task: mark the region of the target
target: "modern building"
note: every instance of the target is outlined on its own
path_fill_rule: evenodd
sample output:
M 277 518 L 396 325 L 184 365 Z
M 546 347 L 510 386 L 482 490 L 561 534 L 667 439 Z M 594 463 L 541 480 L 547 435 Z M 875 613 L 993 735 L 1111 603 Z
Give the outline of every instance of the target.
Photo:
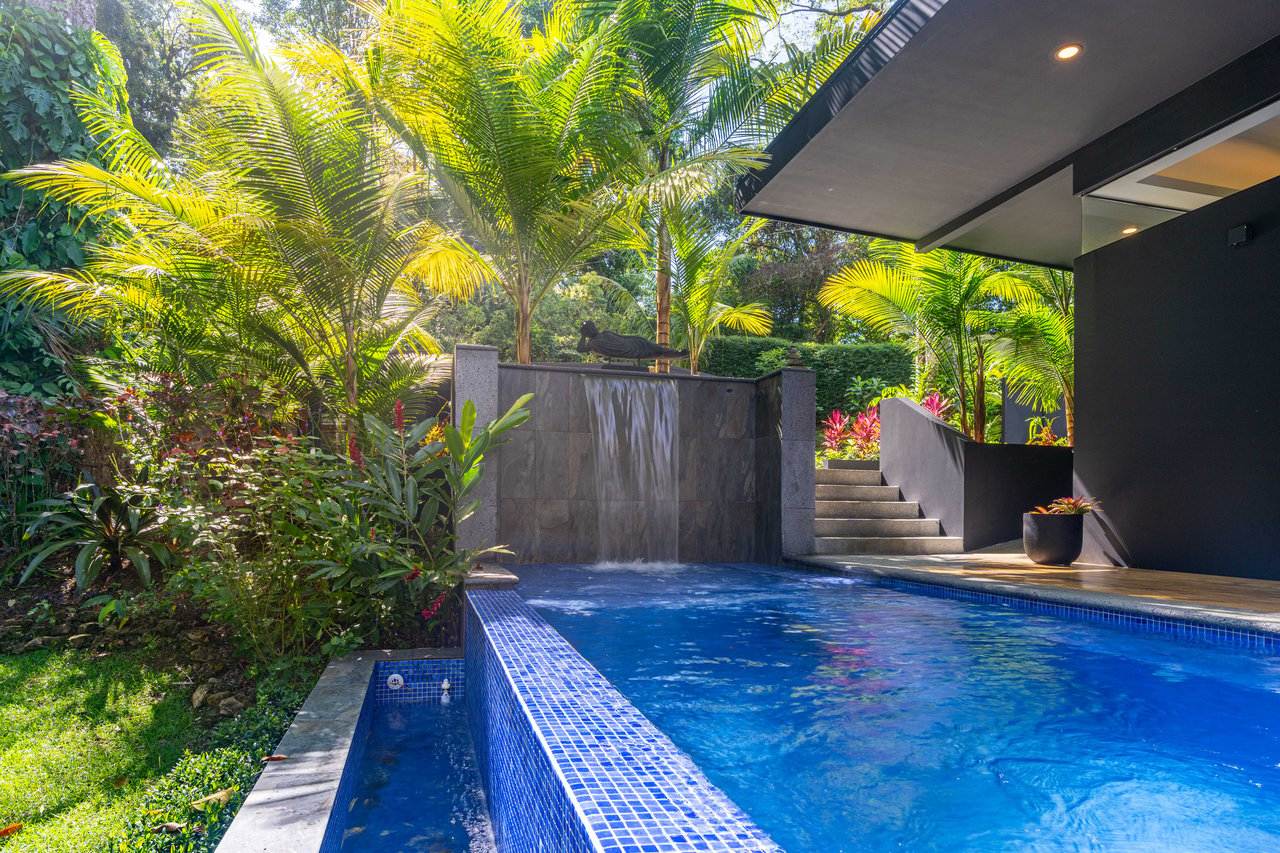
M 1273 0 L 899 0 L 770 146 L 771 163 L 739 185 L 739 208 L 747 214 L 910 241 L 921 251 L 942 247 L 1075 270 L 1077 288 L 1076 490 L 1100 498 L 1107 511 L 1093 521 L 1084 557 L 1140 567 L 1280 579 L 1280 202 L 1280 2 Z

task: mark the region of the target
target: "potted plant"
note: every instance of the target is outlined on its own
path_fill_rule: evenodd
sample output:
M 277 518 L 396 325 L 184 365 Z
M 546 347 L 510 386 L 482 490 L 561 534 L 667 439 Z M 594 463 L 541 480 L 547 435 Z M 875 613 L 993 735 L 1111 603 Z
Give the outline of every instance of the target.
M 1031 560 L 1037 564 L 1067 566 L 1080 556 L 1083 544 L 1083 526 L 1084 516 L 1101 508 L 1096 498 L 1082 497 L 1065 497 L 1053 501 L 1047 506 L 1037 507 L 1023 516 L 1023 537 L 1024 551 Z

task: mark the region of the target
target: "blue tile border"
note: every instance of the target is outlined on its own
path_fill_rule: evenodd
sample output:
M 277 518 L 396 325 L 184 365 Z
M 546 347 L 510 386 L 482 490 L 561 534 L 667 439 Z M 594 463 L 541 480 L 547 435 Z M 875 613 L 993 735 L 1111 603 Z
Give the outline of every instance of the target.
M 1198 623 L 1184 618 L 1170 618 L 1111 608 L 1040 600 L 1006 592 L 993 593 L 900 578 L 878 577 L 878 585 L 910 592 L 951 599 L 1001 604 L 1029 612 L 1103 623 L 1127 629 L 1168 635 L 1188 640 L 1269 651 L 1280 651 L 1280 634 L 1256 630 Z
M 376 663 L 371 688 L 376 704 L 416 702 L 438 702 L 443 692 L 443 682 L 448 679 L 450 699 L 465 699 L 465 666 L 462 657 L 449 659 L 427 659 L 396 661 L 380 661 Z M 393 691 L 388 683 L 388 678 L 395 673 L 403 678 L 403 686 Z
M 937 597 L 1004 605 L 1028 612 L 1100 623 L 1135 631 L 1164 635 L 1181 641 L 1269 652 L 1280 652 L 1280 631 L 1265 627 L 1280 622 L 1265 615 L 1136 596 L 1047 586 L 1015 581 L 993 581 L 933 573 L 926 568 L 909 568 L 829 558 L 786 561 L 795 568 L 858 575 L 885 587 Z
M 479 590 L 466 592 L 466 656 L 468 675 L 468 709 L 498 844 L 503 853 L 651 853 L 780 851 L 779 847 L 702 774 L 698 766 L 640 713 L 565 640 L 514 592 Z
M 347 819 L 354 804 L 352 793 L 357 783 L 360 765 L 364 757 L 372 722 L 374 702 L 369 700 L 375 682 L 371 680 L 362 704 L 357 724 L 348 749 L 343 769 L 318 853 L 340 853 L 346 835 Z

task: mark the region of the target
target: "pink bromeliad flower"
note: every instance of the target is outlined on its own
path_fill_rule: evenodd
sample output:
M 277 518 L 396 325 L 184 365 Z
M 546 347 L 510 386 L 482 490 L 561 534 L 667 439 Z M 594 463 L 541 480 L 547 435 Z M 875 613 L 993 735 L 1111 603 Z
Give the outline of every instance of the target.
M 856 458 L 863 459 L 870 459 L 878 457 L 880 442 L 881 425 L 877 407 L 871 407 L 858 415 L 853 424 L 850 437 Z
M 831 412 L 827 419 L 823 421 L 823 437 L 822 441 L 824 449 L 831 452 L 839 452 L 850 438 L 852 433 L 852 420 L 842 412 L 837 410 Z
M 928 411 L 935 417 L 945 420 L 952 406 L 951 402 L 945 399 L 940 393 L 935 391 L 924 399 L 921 403 L 922 407 Z

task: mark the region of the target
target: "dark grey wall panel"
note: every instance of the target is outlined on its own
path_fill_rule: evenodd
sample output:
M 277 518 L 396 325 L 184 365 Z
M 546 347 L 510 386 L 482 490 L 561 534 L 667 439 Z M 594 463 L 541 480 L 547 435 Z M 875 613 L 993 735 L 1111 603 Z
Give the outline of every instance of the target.
M 678 444 L 679 558 L 685 561 L 779 560 L 782 555 L 784 445 L 807 442 L 806 463 L 812 476 L 812 372 L 788 370 L 759 381 L 681 376 L 659 377 L 629 371 L 613 374 L 622 378 L 675 383 L 679 408 Z M 503 364 L 498 367 L 498 404 L 503 412 L 523 394 L 533 392 L 530 421 L 510 434 L 510 441 L 491 454 L 491 469 L 496 469 L 498 504 L 497 540 L 513 551 L 517 562 L 593 562 L 598 558 L 600 542 L 595 448 L 584 378 L 603 374 L 599 368 L 543 365 L 528 367 Z M 798 403 L 808 420 L 804 435 L 784 443 L 785 376 L 796 384 L 795 374 L 809 377 L 808 395 Z M 642 538 L 650 533 L 639 527 L 623 535 Z M 635 519 L 646 516 L 639 507 Z
M 962 534 L 967 551 L 1022 538 L 1022 515 L 1035 507 L 1071 494 L 1073 456 L 1071 448 L 999 444 L 981 444 L 971 442 L 965 445 L 964 478 L 964 522 Z
M 1067 437 L 1067 428 L 1061 404 L 1052 412 L 1046 412 L 1036 406 L 1028 405 L 1018 402 L 1017 393 L 1012 393 L 1007 382 L 1001 382 L 1002 400 L 1002 435 L 1004 444 L 1027 444 L 1029 424 L 1030 418 L 1052 416 L 1052 430 L 1061 438 Z
M 1077 488 L 1102 500 L 1106 512 L 1089 527 L 1088 559 L 1105 558 L 1141 567 L 1280 579 L 1280 442 L 1276 438 L 1280 408 L 1280 179 L 1276 179 L 1092 252 L 1077 261 L 1077 421 L 1076 466 Z M 1253 225 L 1254 240 L 1238 248 L 1228 247 L 1227 229 L 1246 223 Z
M 963 476 L 965 436 L 912 402 L 899 398 L 886 400 L 880 404 L 881 428 L 881 469 L 886 483 L 898 485 L 906 501 L 918 501 L 924 516 L 939 519 L 945 536 L 962 536 L 964 520 L 964 495 Z
M 980 549 L 1021 537 L 1022 513 L 1072 492 L 1072 449 L 977 443 L 912 402 L 898 398 L 881 403 L 881 468 L 885 482 L 899 487 L 905 499 L 919 502 L 923 515 L 940 520 L 945 535 L 962 537 L 966 550 Z

